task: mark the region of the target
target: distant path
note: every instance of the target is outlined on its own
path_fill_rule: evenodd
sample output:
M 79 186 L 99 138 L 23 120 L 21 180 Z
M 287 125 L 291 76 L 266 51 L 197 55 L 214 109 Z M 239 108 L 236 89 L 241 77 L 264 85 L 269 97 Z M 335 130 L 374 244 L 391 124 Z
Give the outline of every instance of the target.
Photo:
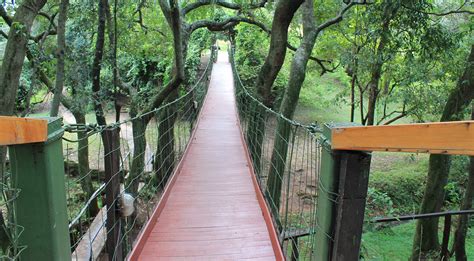
M 132 260 L 258 260 L 282 260 L 281 252 L 272 226 L 267 223 L 262 213 L 268 214 L 268 210 L 262 208 L 263 200 L 259 191 L 255 186 L 239 128 L 235 102 L 231 67 L 226 54 L 221 52 L 218 61 L 214 66 L 209 90 L 194 137 L 183 161 L 182 167 L 168 191 L 170 196 L 161 203 L 141 237 L 132 256 Z

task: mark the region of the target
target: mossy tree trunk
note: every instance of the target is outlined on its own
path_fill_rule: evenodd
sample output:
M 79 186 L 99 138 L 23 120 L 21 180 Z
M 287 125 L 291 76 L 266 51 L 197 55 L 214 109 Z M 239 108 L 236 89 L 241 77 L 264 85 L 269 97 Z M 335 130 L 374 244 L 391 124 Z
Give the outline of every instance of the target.
M 61 0 L 60 5 L 59 11 L 59 15 L 57 29 L 57 47 L 56 54 L 57 58 L 56 73 L 56 77 L 55 90 L 54 94 L 51 108 L 50 112 L 50 116 L 54 117 L 58 115 L 60 102 L 64 84 L 65 74 L 65 59 L 66 45 L 65 34 L 67 15 L 69 3 L 69 0 Z
M 429 168 L 426 187 L 424 193 L 420 210 L 420 213 L 440 212 L 444 202 L 445 191 L 450 167 L 450 157 L 447 155 L 430 155 Z M 456 87 L 451 93 L 448 98 L 440 121 L 450 121 L 463 119 L 464 112 L 474 97 L 474 45 L 472 45 L 463 75 L 459 79 Z M 439 218 L 433 218 L 429 219 L 422 219 L 417 222 L 416 232 L 414 239 L 412 254 L 411 260 L 415 261 L 433 254 L 438 255 L 440 246 L 438 236 L 438 228 Z
M 280 109 L 280 113 L 288 119 L 292 119 L 297 105 L 301 88 L 305 79 L 307 64 L 311 56 L 318 34 L 324 29 L 342 21 L 344 15 L 355 3 L 351 3 L 342 8 L 338 15 L 317 26 L 315 24 L 313 1 L 307 0 L 305 3 L 306 6 L 302 9 L 303 15 L 303 38 L 300 45 L 297 49 L 292 61 L 289 79 Z M 274 148 L 272 154 L 266 194 L 272 201 L 272 210 L 274 215 L 277 216 L 279 210 L 281 193 L 281 189 L 283 181 L 287 158 L 288 150 L 290 143 L 291 126 L 289 122 L 283 118 L 279 118 L 275 138 Z
M 272 107 L 273 103 L 273 98 L 271 93 L 274 82 L 285 60 L 288 40 L 288 29 L 295 14 L 304 1 L 300 0 L 281 0 L 276 3 L 275 12 L 272 24 L 270 44 L 268 53 L 264 63 L 261 68 L 257 78 L 256 89 L 263 103 L 268 107 Z M 250 154 L 257 174 L 261 172 L 260 160 L 262 152 L 262 145 L 264 137 L 266 116 L 264 110 L 255 104 L 255 109 L 250 111 L 247 141 L 250 150 Z
M 454 249 L 455 253 L 456 261 L 467 261 L 466 246 L 466 238 L 469 225 L 469 215 L 460 215 L 454 237 Z M 473 204 L 474 198 L 474 157 L 470 156 L 470 164 L 468 180 L 463 200 L 462 199 L 460 210 L 467 210 L 471 209 Z M 473 107 L 471 119 L 474 120 L 474 105 Z
M 371 66 L 370 73 L 370 80 L 368 84 L 369 95 L 367 113 L 366 117 L 362 119 L 362 124 L 371 126 L 375 124 L 375 116 L 376 106 L 380 91 L 380 81 L 382 77 L 382 69 L 384 65 L 386 57 L 384 57 L 385 49 L 390 39 L 390 24 L 392 20 L 395 16 L 397 12 L 399 7 L 399 3 L 388 1 L 385 5 L 383 12 L 383 18 L 381 28 L 380 36 L 378 40 L 378 43 L 375 54 L 374 62 Z
M 167 107 L 161 111 L 159 116 L 158 137 L 157 149 L 156 149 L 154 165 L 153 167 L 156 177 L 157 182 L 163 189 L 167 182 L 173 171 L 175 164 L 175 158 L 174 125 L 176 121 L 177 117 L 177 111 L 176 104 Z M 178 98 L 178 91 L 176 90 L 169 96 L 168 100 L 172 101 Z
M 145 169 L 145 161 L 146 145 L 147 143 L 145 134 L 148 123 L 149 122 L 141 118 L 136 118 L 137 114 L 137 106 L 133 101 L 130 108 L 130 117 L 133 118 L 132 123 L 133 147 L 133 154 L 131 162 L 130 172 L 127 181 L 126 180 L 128 191 L 133 195 L 137 195 L 140 179 L 140 177 L 143 173 Z
M 93 100 L 97 123 L 98 125 L 103 126 L 107 125 L 105 115 L 102 106 L 101 102 L 103 97 L 101 97 L 101 72 L 103 56 L 104 49 L 105 35 L 106 13 L 106 9 L 108 4 L 107 0 L 99 0 L 98 5 L 98 20 L 97 35 L 96 40 L 94 57 L 93 61 L 91 74 L 92 78 L 92 82 Z M 102 139 L 105 140 L 105 138 Z
M 263 143 L 265 134 L 266 112 L 261 106 L 254 101 L 251 101 L 250 111 L 248 111 L 249 117 L 249 123 L 247 127 L 247 136 L 246 141 L 248 145 L 250 152 L 250 157 L 251 157 L 254 169 L 257 175 L 260 175 L 262 170 L 261 167 L 261 160 L 263 147 Z
M 89 143 L 88 134 L 85 132 L 77 132 L 78 146 L 78 166 L 79 174 L 81 181 L 81 186 L 88 200 L 94 192 L 91 175 L 92 175 L 89 164 Z M 94 217 L 98 214 L 99 210 L 97 199 L 98 198 L 94 198 L 91 202 L 88 209 L 89 215 L 90 217 Z M 77 124 L 86 124 L 85 114 L 81 112 L 72 112 Z
M 287 118 L 292 119 L 298 102 L 299 96 L 306 74 L 306 67 L 312 52 L 318 32 L 316 27 L 312 0 L 307 0 L 302 8 L 303 16 L 303 39 L 294 56 L 292 61 L 289 80 L 280 109 L 280 113 Z M 271 208 L 274 216 L 278 217 L 280 204 L 281 192 L 287 159 L 288 149 L 291 143 L 289 140 L 292 126 L 285 118 L 279 118 L 275 137 L 275 141 L 271 159 L 270 170 L 267 185 L 267 197 L 271 199 Z

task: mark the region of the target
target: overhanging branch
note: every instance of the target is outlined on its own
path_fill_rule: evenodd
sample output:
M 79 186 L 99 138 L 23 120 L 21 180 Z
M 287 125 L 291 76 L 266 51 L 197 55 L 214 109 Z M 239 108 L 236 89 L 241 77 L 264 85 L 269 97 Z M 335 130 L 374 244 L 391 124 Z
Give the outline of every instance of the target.
M 409 10 L 425 14 L 429 15 L 438 16 L 445 16 L 453 14 L 466 14 L 473 15 L 474 13 L 474 11 L 470 10 L 463 9 L 467 4 L 470 1 L 464 1 L 464 2 L 461 6 L 454 10 L 442 12 L 442 13 L 431 12 L 417 9 L 415 8 L 410 7 L 404 4 L 401 4 L 402 7 Z
M 184 16 L 190 12 L 200 7 L 213 4 L 213 5 L 217 5 L 226 8 L 234 10 L 240 10 L 244 8 L 243 6 L 230 2 L 225 1 L 227 0 L 199 0 L 199 1 L 189 4 L 182 9 L 182 15 Z M 247 7 L 250 9 L 254 9 L 264 7 L 268 0 L 263 0 L 255 4 L 251 4 L 251 5 Z

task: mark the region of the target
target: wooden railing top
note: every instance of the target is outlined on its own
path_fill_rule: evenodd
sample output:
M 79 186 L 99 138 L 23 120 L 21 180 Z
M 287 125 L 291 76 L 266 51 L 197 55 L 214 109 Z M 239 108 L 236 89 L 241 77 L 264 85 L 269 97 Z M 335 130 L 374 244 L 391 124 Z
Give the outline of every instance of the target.
M 426 153 L 433 154 L 474 155 L 474 121 L 458 121 L 454 122 L 442 122 L 432 123 L 410 124 L 391 125 L 387 126 L 336 127 L 331 129 L 331 145 L 333 150 L 381 151 L 394 152 Z
M 47 140 L 48 134 L 48 124 L 47 120 L 41 119 L 24 118 L 14 117 L 0 116 L 0 145 L 11 145 L 44 142 Z

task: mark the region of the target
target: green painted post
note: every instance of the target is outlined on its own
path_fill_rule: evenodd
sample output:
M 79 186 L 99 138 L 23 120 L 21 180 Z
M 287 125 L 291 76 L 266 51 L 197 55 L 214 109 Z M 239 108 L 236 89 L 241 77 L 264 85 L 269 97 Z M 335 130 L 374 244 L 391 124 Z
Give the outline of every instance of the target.
M 313 260 L 323 261 L 330 260 L 359 260 L 359 253 L 362 231 L 370 165 L 370 153 L 358 151 L 335 151 L 331 149 L 331 129 L 338 126 L 325 125 L 323 131 L 323 135 L 325 138 L 322 143 L 322 152 L 321 167 L 316 214 L 317 226 L 315 245 L 316 249 Z
M 12 174 L 12 186 L 19 191 L 19 196 L 14 202 L 15 219 L 18 226 L 18 247 L 26 247 L 20 254 L 20 260 L 33 260 L 62 261 L 71 259 L 70 243 L 66 203 L 65 178 L 62 145 L 62 139 L 63 132 L 61 118 L 48 118 L 48 140 L 43 143 L 36 143 L 10 146 L 9 151 Z
M 317 224 L 316 231 L 316 236 L 313 260 L 322 261 L 330 260 L 330 256 L 332 251 L 332 240 L 334 228 L 334 221 L 336 214 L 336 204 L 333 202 L 337 199 L 335 195 L 337 192 L 338 176 L 333 174 L 339 169 L 340 157 L 340 152 L 331 150 L 331 127 L 327 125 L 324 125 L 323 130 L 323 135 L 324 139 L 320 141 L 322 147 L 321 154 L 321 164 L 318 188 L 317 206 L 316 213 L 316 220 Z

